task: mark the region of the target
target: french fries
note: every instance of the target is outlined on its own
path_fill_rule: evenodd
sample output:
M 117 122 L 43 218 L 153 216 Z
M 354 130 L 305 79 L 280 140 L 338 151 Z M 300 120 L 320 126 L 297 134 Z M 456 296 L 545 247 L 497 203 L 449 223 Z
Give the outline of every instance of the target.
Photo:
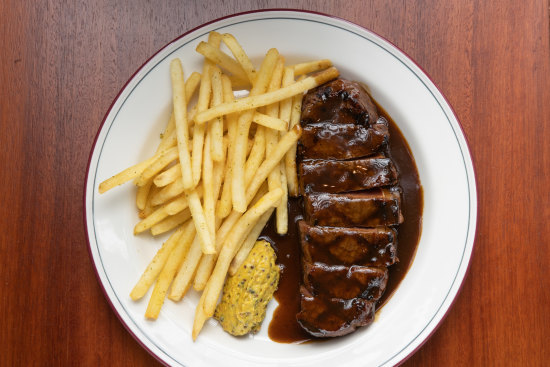
M 187 112 L 185 94 L 185 88 L 183 82 L 183 71 L 180 59 L 176 59 L 171 62 L 170 67 L 172 82 L 173 101 L 177 142 L 177 146 L 182 174 L 182 177 L 184 188 L 192 188 L 193 186 L 191 166 L 191 159 L 189 153 L 189 133 L 187 117 Z
M 223 148 L 223 117 L 217 117 L 210 123 L 209 130 L 211 137 L 211 151 L 212 159 L 217 162 L 222 161 L 224 157 Z M 221 71 L 219 68 L 215 67 L 212 72 L 211 78 L 212 90 L 212 106 L 217 106 L 223 102 L 223 95 L 221 75 Z
M 290 147 L 285 156 L 285 165 L 287 180 L 289 195 L 296 197 L 298 196 L 298 182 L 296 160 L 296 156 L 297 144 L 295 144 Z M 298 95 L 293 97 L 292 101 L 292 105 L 290 121 L 290 128 L 292 128 L 298 124 L 300 119 L 301 111 L 302 100 L 301 96 Z
M 331 67 L 314 76 L 310 76 L 300 81 L 294 83 L 287 87 L 282 88 L 275 91 L 258 95 L 252 95 L 239 99 L 232 103 L 224 103 L 199 113 L 195 117 L 195 122 L 199 123 L 203 123 L 216 117 L 231 113 L 240 112 L 253 109 L 271 104 L 299 94 L 316 87 L 339 76 L 338 70 L 334 67 Z
M 152 236 L 156 236 L 169 231 L 177 227 L 191 218 L 191 212 L 187 209 L 185 209 L 180 212 L 176 214 L 168 216 L 168 217 L 154 225 L 150 229 Z
M 163 268 L 170 254 L 178 242 L 186 227 L 182 227 L 173 233 L 170 237 L 162 246 L 155 256 L 151 261 L 142 275 L 138 282 L 131 291 L 130 296 L 133 300 L 139 300 L 144 296 Z
M 309 62 L 307 62 L 293 65 L 292 68 L 294 71 L 295 76 L 301 75 L 321 70 L 328 68 L 332 66 L 332 62 L 327 59 L 318 60 Z
M 145 209 L 151 188 L 153 184 L 153 180 L 149 180 L 145 185 L 138 187 L 138 190 L 136 196 L 136 205 L 139 210 L 141 210 Z
M 130 167 L 126 169 L 106 180 L 100 183 L 98 190 L 100 194 L 104 193 L 113 188 L 129 181 L 139 176 L 151 163 L 155 161 L 158 156 L 156 155 L 142 162 Z
M 207 42 L 200 42 L 195 50 L 205 58 L 201 73 L 193 72 L 185 81 L 182 63 L 177 59 L 171 61 L 169 71 L 172 90 L 172 112 L 154 155 L 100 183 L 98 189 L 101 194 L 132 179 L 137 187 L 136 204 L 141 219 L 134 227 L 135 236 L 148 231 L 154 236 L 171 233 L 149 264 L 129 295 L 134 301 L 143 298 L 156 281 L 145 312 L 146 319 L 157 319 L 166 297 L 176 302 L 182 299 L 191 286 L 202 294 L 196 309 L 192 337 L 196 339 L 205 323 L 213 314 L 227 275 L 234 273 L 247 256 L 272 214 L 276 212 L 277 233 L 285 234 L 288 228 L 288 195 L 298 196 L 298 182 L 296 170 L 296 145 L 301 135 L 300 118 L 302 93 L 340 75 L 329 60 L 319 60 L 286 66 L 284 57 L 275 49 L 268 50 L 259 68 L 255 68 L 242 46 L 233 35 L 210 32 Z M 243 88 L 250 89 L 247 97 L 235 98 Z M 191 98 L 198 89 L 197 103 L 190 107 Z M 231 55 L 220 49 L 221 41 L 230 50 Z
M 145 317 L 149 319 L 156 319 L 164 302 L 165 297 L 167 290 L 170 285 L 179 266 L 189 248 L 193 235 L 192 221 L 189 225 L 185 226 L 183 233 L 176 242 L 176 246 L 171 252 L 159 276 L 156 284 L 154 288 L 145 313 Z
M 286 173 L 283 160 L 281 162 L 278 169 L 277 166 L 274 170 L 280 169 L 280 186 L 283 191 L 283 193 L 280 204 L 276 207 L 276 229 L 278 234 L 286 234 L 288 231 L 288 187 Z
M 231 115 L 227 115 L 225 120 L 227 127 L 228 146 L 227 151 L 227 156 L 224 171 L 224 179 L 222 192 L 217 205 L 216 212 L 217 217 L 226 218 L 232 210 L 232 190 L 231 186 L 232 180 L 232 165 L 234 153 L 234 148 L 237 125 L 237 118 L 239 117 L 232 113 Z M 222 88 L 224 100 L 226 102 L 230 102 L 234 100 L 234 96 L 230 79 L 226 75 L 222 75 Z
M 236 39 L 233 35 L 229 34 L 223 34 L 223 42 L 226 44 L 233 54 L 246 74 L 249 81 L 253 83 L 256 77 L 256 72 L 249 58 Z
M 193 130 L 193 137 L 192 176 L 192 187 L 197 185 L 201 177 L 202 161 L 203 147 L 205 131 L 206 127 L 202 124 L 195 124 Z M 203 76 L 201 80 L 197 105 L 197 112 L 205 111 L 208 107 L 211 96 L 211 66 L 209 63 L 205 63 L 203 67 Z M 190 187 L 184 186 L 187 190 Z
M 234 209 L 240 212 L 244 212 L 247 206 L 245 195 L 245 184 L 244 180 L 245 174 L 244 168 L 245 162 L 245 142 L 248 136 L 250 125 L 254 114 L 254 110 L 250 109 L 240 116 L 237 125 L 237 131 L 233 156 L 232 183 L 232 191 L 233 205 Z M 279 55 L 277 49 L 270 49 L 267 53 L 263 61 L 257 76 L 253 87 L 250 92 L 250 96 L 260 96 L 267 90 L 271 77 L 273 71 Z M 240 100 L 236 100 L 231 103 L 233 105 L 239 103 Z M 213 107 L 216 108 L 224 104 Z
M 231 262 L 229 270 L 229 274 L 233 276 L 241 265 L 246 259 L 249 253 L 258 239 L 259 236 L 272 214 L 275 208 L 271 208 L 266 212 L 262 215 L 256 224 L 252 229 L 249 234 L 246 238 L 239 250 Z
M 200 42 L 196 49 L 197 52 L 203 55 L 210 61 L 220 66 L 221 68 L 226 70 L 236 77 L 241 80 L 249 80 L 246 73 L 238 62 L 222 51 L 208 43 L 204 42 Z
M 184 260 L 179 269 L 172 285 L 171 291 L 168 297 L 169 298 L 174 301 L 179 301 L 184 295 L 190 287 L 196 269 L 202 256 L 201 245 L 199 237 L 195 236 L 191 246 Z
M 169 205 L 177 201 L 176 205 L 180 205 L 180 201 L 182 206 L 186 205 L 186 201 L 185 198 L 179 198 L 173 202 L 162 206 L 155 210 L 139 222 L 138 222 L 134 228 L 134 234 L 139 234 L 150 228 L 157 223 L 161 221 L 170 215 L 167 209 Z
M 181 165 L 178 163 L 161 173 L 157 175 L 154 179 L 154 184 L 158 187 L 163 187 L 175 181 L 177 178 L 181 177 Z
M 288 128 L 288 122 L 273 116 L 268 115 L 257 112 L 255 112 L 252 121 L 258 124 L 269 128 L 274 130 L 281 131 L 286 131 Z
M 280 164 L 280 172 L 279 177 L 280 181 L 280 185 L 283 190 L 283 195 L 280 203 L 276 209 L 276 229 L 278 234 L 286 234 L 288 231 L 288 184 L 286 168 L 286 163 L 283 159 Z M 292 108 L 292 98 L 288 98 L 280 102 L 279 114 L 279 118 L 287 123 L 287 127 L 290 123 Z M 286 87 L 290 85 L 294 82 L 294 70 L 291 68 L 285 68 L 283 73 L 282 82 L 281 80 L 282 87 Z M 272 172 L 277 171 L 276 167 Z
M 205 292 L 203 292 L 204 302 L 203 308 L 206 315 L 210 318 L 213 314 L 231 262 L 241 243 L 242 238 L 247 235 L 247 233 L 257 222 L 264 213 L 271 208 L 277 205 L 283 193 L 282 189 L 278 188 L 267 193 L 251 208 L 239 219 L 227 237 L 224 245 L 221 250 L 213 272 L 208 282 Z
M 266 143 L 265 134 L 265 130 L 262 126 L 258 126 L 255 134 L 254 141 L 251 151 L 245 164 L 245 184 L 247 187 L 252 178 L 263 161 L 265 156 L 266 148 L 265 150 Z
M 170 163 L 175 161 L 178 157 L 178 148 L 174 147 L 169 149 L 161 154 L 150 166 L 145 169 L 138 179 L 136 183 L 137 186 L 142 186 L 144 185 Z
M 197 191 L 193 189 L 193 191 L 185 193 L 187 200 L 197 232 L 198 237 L 200 240 L 201 247 L 203 252 L 207 254 L 215 253 L 215 249 L 209 226 L 199 197 Z

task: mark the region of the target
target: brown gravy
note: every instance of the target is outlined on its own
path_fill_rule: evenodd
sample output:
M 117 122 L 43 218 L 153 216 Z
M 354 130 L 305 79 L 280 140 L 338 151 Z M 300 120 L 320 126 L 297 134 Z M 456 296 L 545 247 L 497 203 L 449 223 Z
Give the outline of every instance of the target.
M 277 254 L 277 260 L 282 269 L 278 290 L 274 293 L 274 298 L 278 301 L 279 305 L 275 311 L 268 330 L 269 339 L 282 343 L 300 343 L 313 340 L 325 340 L 315 338 L 302 329 L 296 319 L 296 314 L 300 311 L 301 255 L 299 235 L 297 223 L 302 217 L 302 207 L 300 198 L 289 198 L 289 229 L 287 235 L 277 235 L 276 230 L 274 216 L 269 220 L 260 237 L 272 243 Z M 408 145 L 400 130 L 386 112 L 376 103 L 380 115 L 385 117 L 389 123 L 390 139 L 390 155 L 399 172 L 400 185 L 402 189 L 402 212 L 405 220 L 398 228 L 398 252 L 399 262 L 389 267 L 389 278 L 385 293 L 378 302 L 377 309 L 381 308 L 389 299 L 395 291 L 409 268 L 415 254 L 421 233 L 423 201 L 423 195 L 415 162 Z

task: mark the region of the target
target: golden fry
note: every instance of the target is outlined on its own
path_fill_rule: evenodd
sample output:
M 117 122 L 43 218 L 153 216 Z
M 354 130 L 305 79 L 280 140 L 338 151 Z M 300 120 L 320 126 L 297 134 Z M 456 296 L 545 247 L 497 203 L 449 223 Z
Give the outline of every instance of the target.
M 181 224 L 187 221 L 191 218 L 191 214 L 188 208 L 187 208 L 174 215 L 169 216 L 151 227 L 151 234 L 155 236 L 162 234 L 171 230 L 175 228 Z
M 194 342 L 202 329 L 204 325 L 204 323 L 208 320 L 208 316 L 205 314 L 203 306 L 204 304 L 204 293 L 203 293 L 196 308 L 195 314 L 192 331 L 192 338 Z
M 131 180 L 141 175 L 144 170 L 152 163 L 156 160 L 158 156 L 156 155 L 144 161 L 130 167 L 102 182 L 100 184 L 98 189 L 99 193 L 104 193 L 109 190 L 113 188 Z
M 158 278 L 157 282 L 154 288 L 145 313 L 145 317 L 149 319 L 156 319 L 164 302 L 167 291 L 174 278 L 174 276 L 190 246 L 193 230 L 186 228 L 186 229 L 177 242 L 177 244 L 170 255 Z
M 296 76 L 305 74 L 321 70 L 328 68 L 332 66 L 332 62 L 328 59 L 319 60 L 297 64 L 292 67 Z
M 145 185 L 138 187 L 136 198 L 136 205 L 139 210 L 143 210 L 145 208 L 149 195 L 153 181 L 151 178 Z
M 252 83 L 255 81 L 256 76 L 256 72 L 249 58 L 241 46 L 233 35 L 229 34 L 223 34 L 223 41 L 231 51 L 235 58 L 237 60 L 247 76 L 249 81 Z
M 285 156 L 285 165 L 288 187 L 289 195 L 293 197 L 297 197 L 299 189 L 298 183 L 296 159 L 297 142 L 290 147 Z M 301 113 L 302 99 L 302 95 L 297 95 L 293 97 L 290 125 L 291 130 L 295 126 L 299 124 Z
M 169 216 L 169 215 L 166 211 L 166 206 L 164 205 L 156 209 L 139 222 L 138 222 L 134 228 L 134 235 L 141 233 L 150 228 L 157 223 Z
M 184 188 L 190 188 L 193 186 L 191 166 L 191 158 L 189 152 L 189 139 L 187 113 L 185 90 L 183 82 L 183 72 L 180 60 L 176 59 L 171 62 L 170 66 L 172 82 L 173 102 L 176 129 L 177 143 L 180 163 L 182 171 L 182 177 Z
M 175 118 L 173 112 L 171 113 L 170 119 L 166 128 L 162 135 L 159 145 L 155 154 L 159 154 L 161 152 L 177 145 L 177 142 L 175 128 Z
M 227 236 L 234 226 L 237 221 L 241 218 L 242 214 L 236 211 L 232 211 L 230 215 L 225 220 L 222 225 L 218 228 L 216 244 L 216 254 L 204 255 L 202 257 L 195 276 L 194 287 L 197 291 L 203 290 L 205 287 L 215 265 L 217 259 L 217 255 L 225 242 Z M 267 185 L 262 185 L 250 204 L 255 205 L 267 192 Z
M 185 295 L 191 284 L 197 266 L 202 256 L 201 245 L 199 237 L 195 236 L 187 254 L 179 269 L 175 278 L 174 279 L 171 290 L 168 297 L 169 298 L 174 301 L 179 301 Z
M 187 200 L 197 232 L 198 238 L 199 236 L 203 253 L 208 254 L 215 253 L 215 247 L 210 233 L 209 226 L 207 222 L 203 208 L 201 204 L 199 196 L 196 190 L 185 193 Z
M 204 212 L 205 218 L 210 234 L 210 240 L 215 244 L 215 207 L 217 199 L 214 195 L 213 168 L 213 163 L 211 155 L 211 134 L 207 134 L 204 145 L 203 162 L 203 171 L 202 182 L 204 195 L 203 196 Z
M 280 103 L 279 112 L 279 119 L 287 123 L 287 129 L 288 131 L 291 114 L 293 97 L 282 100 Z M 294 77 L 294 72 L 292 68 L 286 67 L 284 70 L 281 85 L 282 83 L 282 87 L 286 87 L 290 85 L 295 82 Z
M 225 161 L 225 169 L 222 193 L 216 209 L 216 214 L 218 217 L 225 218 L 231 212 L 232 206 L 231 188 L 232 174 L 232 166 L 237 125 L 237 115 L 232 114 L 224 117 L 227 125 L 227 134 L 228 140 L 227 157 Z M 224 99 L 225 102 L 230 102 L 234 100 L 234 97 L 232 89 L 231 82 L 227 76 L 222 75 L 222 87 Z
M 245 165 L 245 186 L 247 187 L 250 182 L 264 159 L 265 155 L 265 148 L 266 142 L 265 135 L 265 128 L 258 126 L 254 138 L 254 143 Z
M 217 232 L 216 247 L 216 253 L 214 254 L 203 255 L 197 269 L 193 287 L 198 291 L 203 290 L 210 276 L 215 264 L 217 258 L 217 254 L 220 250 L 224 242 L 227 235 L 237 221 L 242 215 L 240 212 L 233 211 L 225 220 L 219 228 Z
M 246 211 L 246 203 L 244 179 L 245 174 L 244 170 L 246 155 L 245 157 L 246 144 L 250 126 L 254 112 L 255 111 L 251 110 L 244 113 L 239 117 L 234 151 L 232 173 L 232 197 L 234 210 L 242 212 Z M 251 96 L 256 96 L 265 92 L 268 86 L 269 81 L 279 55 L 277 49 L 270 49 L 263 61 L 255 83 L 250 93 Z M 239 99 L 230 103 L 232 105 L 237 104 Z M 225 104 L 222 104 L 212 108 L 215 108 Z
M 138 211 L 138 215 L 140 219 L 144 219 L 145 218 L 154 212 L 157 208 L 156 206 L 152 204 L 152 198 L 156 195 L 159 190 L 155 185 L 151 185 L 144 208 L 143 209 Z
M 186 208 L 188 207 L 188 202 L 185 196 L 183 196 L 183 195 L 179 197 L 170 202 L 165 205 L 165 209 L 168 215 L 174 215 L 180 212 Z
M 248 186 L 246 192 L 246 199 L 249 203 L 256 194 L 258 190 L 269 174 L 278 164 L 288 149 L 297 142 L 301 135 L 302 131 L 300 125 L 296 125 L 289 132 L 282 136 L 279 142 L 269 157 L 268 156 L 258 169 L 251 182 Z
M 219 49 L 205 42 L 200 42 L 198 46 L 196 47 L 196 51 L 201 54 L 206 58 L 213 63 L 217 65 L 239 79 L 247 81 L 248 79 L 247 75 L 239 63 Z
M 286 171 L 286 165 L 284 159 L 280 162 L 280 169 L 275 168 L 269 176 L 273 175 L 273 172 L 279 171 L 279 175 L 278 179 L 283 190 L 283 196 L 280 203 L 276 209 L 276 228 L 278 234 L 286 234 L 288 231 L 288 187 Z M 290 121 L 292 109 L 292 98 L 288 98 L 280 102 L 279 115 L 280 120 Z M 291 85 L 294 81 L 294 71 L 290 68 L 285 68 L 282 79 L 282 88 Z
M 176 164 L 156 176 L 153 181 L 156 187 L 163 187 L 174 182 L 177 178 L 181 177 L 181 166 L 178 162 Z
M 272 74 L 271 79 L 268 86 L 267 92 L 272 92 L 280 89 L 284 67 L 284 61 L 283 57 L 279 55 L 279 56 Z M 275 102 L 266 106 L 266 114 L 273 117 L 278 117 L 279 113 L 279 103 Z
M 159 190 L 156 194 L 154 194 L 151 200 L 153 205 L 159 205 L 168 203 L 171 200 L 180 195 L 184 192 L 183 183 L 180 176 L 176 181 Z M 200 197 L 202 197 L 203 192 L 202 186 L 198 186 L 196 189 Z
M 141 299 L 147 292 L 163 268 L 170 254 L 178 242 L 185 229 L 185 226 L 183 226 L 173 233 L 157 252 L 155 256 L 147 266 L 144 272 L 130 293 L 130 297 L 135 301 Z
M 250 251 L 253 247 L 258 239 L 260 234 L 264 228 L 272 214 L 275 208 L 271 208 L 262 215 L 256 224 L 252 229 L 244 241 L 239 250 L 231 262 L 229 273 L 231 276 L 235 274 L 240 266 L 246 259 Z
M 268 92 L 272 92 L 280 89 L 284 70 L 284 62 L 282 57 L 279 57 L 268 88 Z M 271 129 L 265 129 L 266 151 L 266 157 L 270 156 L 278 141 L 278 132 Z M 269 190 L 273 190 L 277 188 L 281 187 L 280 176 L 280 170 L 274 169 L 268 174 L 268 184 Z M 266 106 L 266 114 L 275 118 L 279 116 L 279 101 Z
M 288 131 L 288 122 L 283 120 L 279 118 L 264 114 L 255 111 L 252 121 L 258 124 L 268 128 L 280 131 Z
M 282 88 L 278 90 L 259 95 L 252 95 L 237 100 L 232 103 L 224 103 L 197 114 L 194 121 L 198 123 L 203 123 L 216 117 L 231 113 L 239 112 L 253 109 L 274 103 L 304 92 L 308 90 L 316 87 L 339 76 L 338 70 L 334 67 L 331 67 L 314 76 L 310 76 L 287 87 Z
M 195 123 L 193 127 L 193 136 L 192 173 L 193 188 L 197 185 L 200 180 L 203 157 L 203 146 L 206 126 L 203 124 L 199 124 Z M 205 111 L 208 107 L 210 102 L 212 88 L 211 87 L 211 68 L 210 64 L 205 62 L 204 64 L 197 105 L 197 112 Z
M 200 84 L 201 78 L 201 74 L 197 72 L 193 72 L 188 78 L 186 82 L 185 83 L 185 88 L 186 102 L 188 105 L 190 101 L 197 88 Z
M 223 117 L 218 117 L 209 122 L 209 132 L 211 135 L 211 150 L 212 160 L 218 162 L 224 160 L 223 145 Z M 214 66 L 212 74 L 212 106 L 220 105 L 223 101 L 223 95 L 221 75 L 221 70 Z
M 274 169 L 275 170 L 280 169 L 280 175 L 279 175 L 281 187 L 283 191 L 283 193 L 280 204 L 276 207 L 276 229 L 278 234 L 286 234 L 288 231 L 288 191 L 287 180 L 284 162 L 285 161 L 281 160 L 279 167 Z
M 160 154 L 160 155 L 150 166 L 145 169 L 136 182 L 136 186 L 143 186 L 163 169 L 178 158 L 179 153 L 178 148 L 174 147 Z
M 209 318 L 213 315 L 230 263 L 243 239 L 259 219 L 263 213 L 278 203 L 283 193 L 280 188 L 266 194 L 239 219 L 227 237 L 224 245 L 221 250 L 215 267 L 205 289 L 204 312 Z

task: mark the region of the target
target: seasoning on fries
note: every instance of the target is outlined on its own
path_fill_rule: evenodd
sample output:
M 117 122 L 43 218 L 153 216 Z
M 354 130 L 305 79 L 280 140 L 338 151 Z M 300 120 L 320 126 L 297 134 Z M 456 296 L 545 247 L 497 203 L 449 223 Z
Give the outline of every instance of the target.
M 183 65 L 179 59 L 171 60 L 169 71 L 172 91 L 172 112 L 156 152 L 148 159 L 124 170 L 99 184 L 99 192 L 103 193 L 130 180 L 137 186 L 136 204 L 141 219 L 134 228 L 135 235 L 148 231 L 154 236 L 171 232 L 130 293 L 132 300 L 140 300 L 154 286 L 145 314 L 146 318 L 157 319 L 166 296 L 173 301 L 180 301 L 191 287 L 202 293 L 196 311 L 192 335 L 195 340 L 206 321 L 213 315 L 228 273 L 234 274 L 247 257 L 270 217 L 276 215 L 278 233 L 285 234 L 288 228 L 288 195 L 298 196 L 298 182 L 296 170 L 296 145 L 301 135 L 300 118 L 302 93 L 337 77 L 339 73 L 329 60 L 316 60 L 293 65 L 285 65 L 285 58 L 275 49 L 270 48 L 257 71 L 242 46 L 233 35 L 211 32 L 207 42 L 198 43 L 196 50 L 204 62 L 201 73 L 188 71 L 190 76 L 185 81 Z M 237 98 L 243 87 L 249 88 L 248 96 Z M 198 98 L 192 98 L 198 89 Z M 226 46 L 230 54 L 221 49 Z

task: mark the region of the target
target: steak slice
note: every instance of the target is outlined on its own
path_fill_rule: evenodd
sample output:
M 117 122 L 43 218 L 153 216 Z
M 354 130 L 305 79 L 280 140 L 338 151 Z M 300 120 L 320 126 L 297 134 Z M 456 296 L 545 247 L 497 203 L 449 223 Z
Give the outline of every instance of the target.
M 302 107 L 301 124 L 303 128 L 299 152 L 302 159 L 349 159 L 363 157 L 373 154 L 386 145 L 389 139 L 389 134 L 387 120 L 379 117 L 376 107 L 366 91 L 359 83 L 341 79 L 337 79 L 311 90 L 303 97 Z
M 302 106 L 301 122 L 302 126 L 312 123 L 325 122 L 327 121 L 340 124 L 357 124 L 366 126 L 378 120 L 378 115 L 376 107 L 366 91 L 359 83 L 352 81 L 341 79 L 336 79 L 311 90 L 303 97 Z
M 302 134 L 299 145 L 299 154 L 304 159 L 347 159 L 358 158 L 374 154 L 387 144 L 389 138 L 389 134 L 387 122 L 384 118 L 380 118 L 370 126 L 351 124 L 342 124 L 330 122 L 321 122 L 308 124 L 303 126 Z
M 343 299 L 326 297 L 322 295 L 314 296 L 303 287 L 301 289 L 301 310 L 296 317 L 299 324 L 308 332 L 312 335 L 318 337 L 333 337 L 342 336 L 351 333 L 358 327 L 368 325 L 373 322 L 375 311 L 375 301 L 370 301 L 360 298 L 355 298 L 347 300 Z
M 301 240 L 302 256 L 302 261 L 311 263 L 320 262 L 329 265 L 343 265 L 350 266 L 354 265 L 371 266 L 389 266 L 399 261 L 396 255 L 397 239 L 397 234 L 395 230 L 389 227 L 363 228 L 346 228 L 311 226 L 304 221 L 298 221 Z
M 339 194 L 321 193 L 309 193 L 304 196 L 304 203 L 306 219 L 310 223 L 314 225 L 342 227 L 363 227 L 390 226 L 399 224 L 403 222 L 403 218 L 400 207 L 400 193 L 397 191 L 392 191 L 385 189 L 374 189 L 376 190 Z
M 370 267 L 353 265 L 349 267 L 341 265 L 328 265 L 321 263 L 313 263 L 303 262 L 304 286 L 314 295 L 322 294 L 332 298 L 340 298 L 344 299 L 361 298 L 371 301 L 377 301 L 382 295 L 385 290 L 388 278 L 388 270 L 384 267 Z
M 319 160 L 310 160 L 304 161 L 299 165 L 300 183 L 300 188 L 303 193 L 316 192 L 324 192 L 335 193 L 364 190 L 368 189 L 393 185 L 397 183 L 397 171 L 391 159 L 380 155 L 374 157 L 345 161 Z

